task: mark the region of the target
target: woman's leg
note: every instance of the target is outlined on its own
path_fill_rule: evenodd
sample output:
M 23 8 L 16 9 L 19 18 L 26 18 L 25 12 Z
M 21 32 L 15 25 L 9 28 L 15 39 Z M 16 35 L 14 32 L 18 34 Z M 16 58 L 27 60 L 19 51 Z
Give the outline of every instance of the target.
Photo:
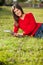
M 35 36 L 36 37 L 42 38 L 43 36 L 43 23 L 36 33 Z

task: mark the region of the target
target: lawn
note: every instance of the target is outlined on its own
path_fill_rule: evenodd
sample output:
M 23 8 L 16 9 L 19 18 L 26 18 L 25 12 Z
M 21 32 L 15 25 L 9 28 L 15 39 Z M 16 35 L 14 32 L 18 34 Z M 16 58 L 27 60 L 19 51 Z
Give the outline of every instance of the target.
M 0 65 L 43 65 L 43 38 L 40 39 L 40 38 L 33 38 L 33 37 L 29 37 L 29 36 L 27 36 L 23 38 L 17 38 L 11 35 L 10 33 L 6 33 L 3 31 L 7 29 L 13 30 L 14 20 L 13 20 L 13 17 L 11 12 L 11 7 L 6 7 L 6 6 L 3 6 L 2 9 L 0 9 Z M 27 12 L 32 12 L 34 14 L 34 16 L 37 22 L 42 22 L 43 23 L 43 9 L 34 9 L 34 8 L 23 8 L 23 9 L 26 14 Z M 20 29 L 19 32 L 23 32 Z M 1 8 L 1 7 L 0 7 Z

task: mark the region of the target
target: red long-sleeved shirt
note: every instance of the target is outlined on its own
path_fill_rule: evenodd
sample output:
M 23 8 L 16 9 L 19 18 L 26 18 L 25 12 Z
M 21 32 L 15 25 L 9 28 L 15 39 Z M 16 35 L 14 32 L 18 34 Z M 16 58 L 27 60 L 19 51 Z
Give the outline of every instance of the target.
M 23 31 L 23 35 L 26 35 L 33 36 L 41 25 L 41 23 L 36 23 L 35 19 L 32 13 L 27 13 L 24 18 L 23 20 L 19 18 L 18 25 L 19 26 L 14 25 L 14 32 L 17 33 L 19 28 L 21 28 Z

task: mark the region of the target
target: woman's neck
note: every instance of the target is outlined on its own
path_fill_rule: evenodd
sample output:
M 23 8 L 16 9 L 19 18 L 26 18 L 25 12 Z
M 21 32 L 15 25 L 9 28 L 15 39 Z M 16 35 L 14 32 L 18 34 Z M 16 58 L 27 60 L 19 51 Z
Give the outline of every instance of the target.
M 22 14 L 20 18 L 20 19 L 24 20 L 25 14 Z

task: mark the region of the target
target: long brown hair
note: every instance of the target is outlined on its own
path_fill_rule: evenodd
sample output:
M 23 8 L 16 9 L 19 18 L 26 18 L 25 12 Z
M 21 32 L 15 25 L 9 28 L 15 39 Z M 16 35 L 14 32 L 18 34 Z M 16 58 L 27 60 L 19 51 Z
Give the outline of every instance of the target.
M 18 23 L 19 16 L 16 15 L 14 11 L 15 8 L 19 9 L 22 13 L 23 14 L 24 14 L 23 10 L 19 4 L 17 3 L 16 3 L 11 7 L 13 7 L 12 10 L 13 16 L 15 21 Z

